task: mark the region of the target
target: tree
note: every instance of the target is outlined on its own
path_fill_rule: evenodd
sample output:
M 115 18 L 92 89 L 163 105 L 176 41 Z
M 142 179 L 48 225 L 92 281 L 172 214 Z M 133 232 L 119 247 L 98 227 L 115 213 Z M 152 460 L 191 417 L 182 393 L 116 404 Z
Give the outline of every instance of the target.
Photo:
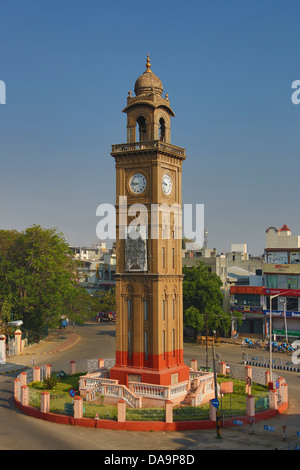
M 116 309 L 116 297 L 115 290 L 114 288 L 107 291 L 98 291 L 96 294 L 99 304 L 99 310 L 103 312 L 115 311 Z
M 204 320 L 203 315 L 201 315 L 198 309 L 193 306 L 190 306 L 184 313 L 184 323 L 188 326 L 193 328 L 194 329 L 194 333 L 195 339 L 196 341 L 198 332 L 202 330 L 204 326 Z
M 223 297 L 221 290 L 222 283 L 219 277 L 215 274 L 210 272 L 209 268 L 201 261 L 196 266 L 188 267 L 184 266 L 183 269 L 184 278 L 183 283 L 183 297 L 184 325 L 196 328 L 201 325 L 198 331 L 202 331 L 206 322 L 204 318 L 208 314 L 208 328 L 211 335 L 213 331 L 218 331 L 222 333 L 226 333 L 230 330 L 231 320 L 230 315 L 224 312 L 222 307 Z M 196 316 L 202 317 L 197 320 Z M 189 310 L 192 306 L 194 310 Z
M 82 303 L 80 307 L 79 298 L 84 299 L 84 294 L 78 283 L 78 277 L 77 263 L 72 257 L 68 246 L 62 234 L 55 229 L 45 229 L 35 225 L 22 232 L 0 230 L 0 311 L 8 301 L 11 307 L 11 314 L 14 320 L 23 320 L 24 328 L 39 332 L 45 327 L 51 328 L 58 326 L 60 319 L 63 315 L 69 316 L 72 303 L 77 302 L 79 315 L 84 315 L 86 303 Z

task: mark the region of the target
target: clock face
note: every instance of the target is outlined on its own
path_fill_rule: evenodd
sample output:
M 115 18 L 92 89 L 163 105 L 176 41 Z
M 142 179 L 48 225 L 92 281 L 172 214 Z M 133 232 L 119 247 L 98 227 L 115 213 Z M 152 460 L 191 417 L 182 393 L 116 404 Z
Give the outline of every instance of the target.
M 164 174 L 162 181 L 162 185 L 163 191 L 165 195 L 169 195 L 171 193 L 172 187 L 172 182 L 170 176 L 166 174 L 165 176 Z
M 129 184 L 131 191 L 136 194 L 140 194 L 141 193 L 145 190 L 146 186 L 146 179 L 144 175 L 142 174 L 134 174 L 130 179 Z

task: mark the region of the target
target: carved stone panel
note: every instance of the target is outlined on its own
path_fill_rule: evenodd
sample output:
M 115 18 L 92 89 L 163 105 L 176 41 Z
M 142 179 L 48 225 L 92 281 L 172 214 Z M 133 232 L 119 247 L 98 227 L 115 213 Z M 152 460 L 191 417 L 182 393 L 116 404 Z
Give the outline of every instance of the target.
M 128 235 L 127 239 L 125 241 L 125 272 L 147 272 L 147 246 L 146 241 L 142 237 L 132 238 Z

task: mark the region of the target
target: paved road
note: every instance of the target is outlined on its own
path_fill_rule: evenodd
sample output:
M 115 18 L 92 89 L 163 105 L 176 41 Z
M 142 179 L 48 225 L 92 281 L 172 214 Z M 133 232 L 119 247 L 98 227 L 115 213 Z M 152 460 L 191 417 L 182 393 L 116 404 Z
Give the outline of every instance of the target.
M 32 418 L 21 413 L 14 408 L 12 392 L 15 373 L 0 375 L 0 449 L 5 450 L 9 449 L 58 450 L 66 449 L 115 451 L 120 450 L 142 450 L 146 451 L 157 450 L 178 452 L 183 451 L 197 452 L 197 450 L 230 449 L 234 450 L 255 449 L 273 449 L 282 445 L 282 441 L 269 438 L 262 439 L 261 436 L 251 436 L 247 433 L 227 428 L 221 431 L 222 439 L 216 439 L 216 431 L 195 431 L 159 433 L 98 430 L 57 424 Z M 90 323 L 80 327 L 76 326 L 75 331 L 79 339 L 73 345 L 64 351 L 54 352 L 59 349 L 56 343 L 47 342 L 28 348 L 25 355 L 10 359 L 12 366 L 32 366 L 33 358 L 36 365 L 43 365 L 49 363 L 56 367 L 67 361 L 96 358 L 113 358 L 115 349 L 115 326 L 111 324 L 104 324 Z M 291 373 L 284 373 L 289 385 L 291 404 L 287 414 L 275 419 L 279 423 L 289 422 L 299 424 L 300 397 L 298 392 L 300 379 L 299 374 Z M 199 363 L 205 364 L 205 348 L 186 342 L 184 347 L 185 363 L 190 364 L 190 359 L 197 358 Z M 225 344 L 218 347 L 218 352 L 222 354 L 222 360 L 239 363 L 241 359 L 241 347 Z

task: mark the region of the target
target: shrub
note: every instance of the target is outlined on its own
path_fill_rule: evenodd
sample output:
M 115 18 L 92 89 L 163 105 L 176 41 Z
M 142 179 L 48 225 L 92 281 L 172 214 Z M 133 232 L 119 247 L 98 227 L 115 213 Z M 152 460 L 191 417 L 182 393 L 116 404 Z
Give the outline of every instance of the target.
M 58 379 L 56 374 L 54 373 L 52 373 L 49 377 L 45 377 L 43 380 L 42 385 L 43 383 L 43 388 L 46 390 L 51 390 L 57 385 Z

